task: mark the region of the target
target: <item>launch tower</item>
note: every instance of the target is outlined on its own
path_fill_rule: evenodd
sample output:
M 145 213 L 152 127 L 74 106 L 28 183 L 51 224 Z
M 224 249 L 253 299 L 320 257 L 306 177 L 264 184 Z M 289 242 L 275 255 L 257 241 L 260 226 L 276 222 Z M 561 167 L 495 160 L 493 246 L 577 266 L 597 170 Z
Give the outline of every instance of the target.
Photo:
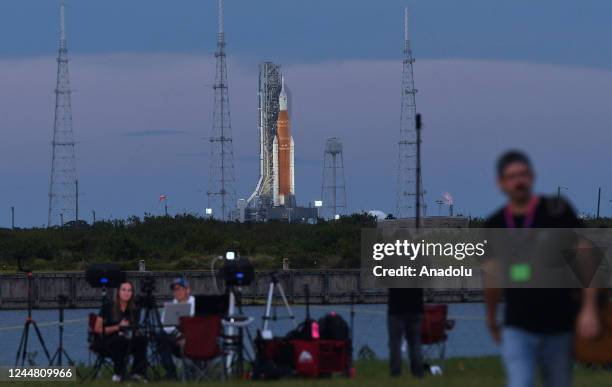
M 265 62 L 259 65 L 259 123 L 258 127 L 259 131 L 260 147 L 260 175 L 255 190 L 248 199 L 247 203 L 250 208 L 255 209 L 261 214 L 261 210 L 272 205 L 273 201 L 273 181 L 274 177 L 273 162 L 273 141 L 276 134 L 279 109 L 279 96 L 281 91 L 282 77 L 279 65 L 269 62 Z

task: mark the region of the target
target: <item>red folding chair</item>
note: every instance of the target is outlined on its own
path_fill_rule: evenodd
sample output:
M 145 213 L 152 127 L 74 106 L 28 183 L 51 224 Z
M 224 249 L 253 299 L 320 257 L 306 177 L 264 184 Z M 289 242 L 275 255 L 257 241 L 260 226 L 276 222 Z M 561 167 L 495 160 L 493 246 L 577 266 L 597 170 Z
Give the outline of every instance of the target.
M 226 375 L 226 371 L 223 359 L 224 354 L 221 348 L 220 343 L 222 336 L 221 316 L 217 315 L 209 316 L 181 317 L 179 321 L 179 329 L 182 333 L 185 340 L 185 344 L 183 350 L 183 380 L 190 379 L 194 380 L 213 379 L 224 379 Z
M 447 331 L 452 330 L 456 321 L 447 319 L 448 309 L 448 305 L 444 304 L 427 304 L 424 308 L 424 313 L 421 325 L 421 342 L 423 350 L 423 357 L 425 362 L 430 362 L 437 359 L 443 363 L 445 359 L 445 345 L 448 338 Z
M 93 354 L 96 358 L 91 371 L 87 375 L 83 377 L 83 380 L 91 379 L 92 380 L 99 377 L 103 369 L 108 369 L 112 374 L 112 362 L 110 359 L 110 354 L 106 353 L 104 350 L 101 336 L 95 332 L 95 326 L 98 316 L 95 312 L 88 315 L 88 332 L 87 330 L 88 348 L 91 354 Z

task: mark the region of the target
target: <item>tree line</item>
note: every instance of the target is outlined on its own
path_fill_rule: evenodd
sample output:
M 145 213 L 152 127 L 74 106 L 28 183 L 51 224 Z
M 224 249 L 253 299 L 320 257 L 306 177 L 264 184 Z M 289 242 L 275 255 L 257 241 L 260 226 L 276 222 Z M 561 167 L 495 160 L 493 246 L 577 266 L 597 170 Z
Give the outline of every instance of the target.
M 16 229 L 0 229 L 0 271 L 16 271 L 18 259 L 35 270 L 46 271 L 82 270 L 91 263 L 118 263 L 126 270 L 137 270 L 139 260 L 145 260 L 147 270 L 188 270 L 209 269 L 213 259 L 231 250 L 252 260 L 257 270 L 271 270 L 280 269 L 285 258 L 289 261 L 290 268 L 356 268 L 360 267 L 361 229 L 368 227 L 376 227 L 376 219 L 364 213 L 345 216 L 333 221 L 320 220 L 317 224 L 302 224 L 273 221 L 265 223 L 222 222 L 192 215 L 130 217 L 126 219 L 99 221 L 91 225 L 84 222 L 67 224 L 63 227 Z M 612 218 L 584 219 L 586 227 L 612 227 Z M 484 222 L 482 218 L 472 218 L 469 227 L 481 227 Z
M 288 259 L 291 268 L 340 268 L 359 267 L 360 255 L 360 236 L 362 227 L 375 227 L 375 218 L 364 214 L 356 214 L 333 221 L 320 220 L 317 224 L 288 224 L 284 222 L 250 223 L 222 222 L 186 214 L 174 216 L 146 216 L 142 218 L 134 216 L 124 220 L 99 221 L 91 225 L 84 222 L 66 224 L 62 227 L 18 229 L 0 229 L 0 270 L 7 271 L 15 270 L 19 259 L 36 270 L 82 270 L 91 263 L 118 263 L 126 270 L 137 270 L 139 260 L 144 260 L 148 270 L 170 270 L 209 269 L 212 259 L 229 251 L 234 251 L 253 260 L 257 269 L 280 269 L 284 258 Z

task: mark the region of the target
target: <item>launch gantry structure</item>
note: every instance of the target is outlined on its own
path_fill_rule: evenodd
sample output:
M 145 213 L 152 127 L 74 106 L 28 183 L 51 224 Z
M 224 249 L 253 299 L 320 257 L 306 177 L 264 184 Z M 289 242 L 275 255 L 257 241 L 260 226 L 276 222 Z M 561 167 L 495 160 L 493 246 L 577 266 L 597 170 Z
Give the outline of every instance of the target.
M 247 201 L 250 208 L 257 209 L 261 215 L 261 210 L 272 205 L 274 173 L 273 164 L 273 142 L 276 135 L 279 110 L 279 97 L 282 85 L 282 81 L 281 66 L 271 62 L 265 62 L 259 65 L 259 88 L 258 92 L 259 102 L 258 106 L 259 120 L 258 125 L 260 141 L 260 175 L 255 189 Z

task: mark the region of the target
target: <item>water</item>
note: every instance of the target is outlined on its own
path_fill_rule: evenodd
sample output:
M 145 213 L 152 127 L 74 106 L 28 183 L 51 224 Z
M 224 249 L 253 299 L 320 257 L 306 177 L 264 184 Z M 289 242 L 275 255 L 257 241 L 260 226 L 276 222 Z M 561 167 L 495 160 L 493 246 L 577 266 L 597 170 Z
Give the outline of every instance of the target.
M 449 304 L 449 318 L 457 320 L 454 329 L 450 331 L 446 349 L 447 357 L 498 355 L 498 350 L 489 335 L 485 325 L 483 304 Z M 379 358 L 388 358 L 386 319 L 386 305 L 377 304 L 355 305 L 354 336 L 354 347 L 356 352 L 364 345 L 369 346 Z M 90 309 L 65 310 L 64 347 L 73 360 L 87 364 L 91 361 L 87 346 L 87 315 L 98 311 Z M 26 311 L 0 311 L 0 365 L 13 365 L 18 347 Z M 58 326 L 52 323 L 58 321 L 58 312 L 54 310 L 34 310 L 33 317 L 40 327 L 40 331 L 51 354 L 58 348 Z M 312 305 L 311 316 L 317 318 L 331 311 L 336 311 L 349 322 L 349 305 Z M 251 326 L 252 334 L 261 326 L 264 306 L 244 307 L 245 314 L 255 317 L 255 321 Z M 38 364 L 44 364 L 45 356 L 32 329 L 30 335 L 29 352 L 37 351 L 36 359 Z M 290 320 L 285 319 L 270 323 L 274 333 L 278 336 L 286 334 L 292 327 Z M 305 318 L 305 306 L 293 306 L 297 323 Z M 279 317 L 286 316 L 285 309 L 279 307 L 277 313 Z

